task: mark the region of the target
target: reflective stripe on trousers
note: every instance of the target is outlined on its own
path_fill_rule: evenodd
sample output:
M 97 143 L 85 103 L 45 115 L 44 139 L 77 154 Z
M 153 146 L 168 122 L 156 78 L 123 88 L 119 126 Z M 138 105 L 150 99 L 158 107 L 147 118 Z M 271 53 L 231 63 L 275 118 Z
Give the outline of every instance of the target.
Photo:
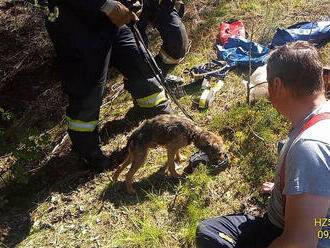
M 97 126 L 98 120 L 92 121 L 87 122 L 79 120 L 74 120 L 67 116 L 67 118 L 69 125 L 69 129 L 74 131 L 83 132 L 93 132 Z
M 167 100 L 166 99 L 166 98 L 164 90 L 160 92 L 158 92 L 156 93 L 145 97 L 136 99 L 136 101 L 139 106 L 140 107 L 145 108 L 149 108 L 157 106 L 160 103 Z
M 166 64 L 177 64 L 184 58 L 180 59 L 175 59 L 167 54 L 162 48 L 159 53 L 161 57 L 163 62 Z

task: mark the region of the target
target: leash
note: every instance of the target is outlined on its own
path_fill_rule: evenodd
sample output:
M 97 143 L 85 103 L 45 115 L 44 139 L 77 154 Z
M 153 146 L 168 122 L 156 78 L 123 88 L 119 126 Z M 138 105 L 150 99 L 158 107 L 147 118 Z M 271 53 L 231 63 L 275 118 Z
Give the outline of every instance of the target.
M 135 23 L 133 24 L 128 25 L 131 29 L 136 40 L 138 47 L 138 48 L 143 55 L 144 55 L 148 65 L 158 82 L 162 85 L 165 90 L 166 93 L 171 99 L 179 108 L 183 113 L 185 116 L 194 121 L 194 120 L 191 114 L 181 105 L 177 99 L 168 88 L 165 82 L 165 79 L 160 68 L 158 66 L 156 62 L 145 44 L 143 39 Z M 144 49 L 146 51 L 146 55 L 140 45 L 141 44 L 142 44 Z

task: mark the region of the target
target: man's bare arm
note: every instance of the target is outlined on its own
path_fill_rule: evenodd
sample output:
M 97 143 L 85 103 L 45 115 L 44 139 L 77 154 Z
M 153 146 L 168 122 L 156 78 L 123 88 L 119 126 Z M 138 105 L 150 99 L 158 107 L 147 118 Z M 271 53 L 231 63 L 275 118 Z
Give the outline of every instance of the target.
M 285 226 L 284 231 L 280 237 L 274 240 L 268 248 L 316 248 L 318 241 L 318 237 L 317 233 L 321 228 L 319 225 L 315 224 L 315 221 L 325 217 L 329 208 L 330 204 L 330 198 L 322 196 L 305 193 L 304 194 L 292 195 L 287 195 L 286 199 L 285 220 Z

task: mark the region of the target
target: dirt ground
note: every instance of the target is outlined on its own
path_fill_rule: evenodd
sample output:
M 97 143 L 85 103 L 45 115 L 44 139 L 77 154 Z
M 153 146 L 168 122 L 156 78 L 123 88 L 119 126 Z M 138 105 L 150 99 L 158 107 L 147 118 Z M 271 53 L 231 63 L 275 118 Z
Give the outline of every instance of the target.
M 58 80 L 56 71 L 54 51 L 50 42 L 44 26 L 44 21 L 43 12 L 29 2 L 25 1 L 2 1 L 0 7 L 0 41 L 0 51 L 1 55 L 0 60 L 0 106 L 5 110 L 13 113 L 16 119 L 19 119 L 32 102 L 48 89 L 51 89 Z

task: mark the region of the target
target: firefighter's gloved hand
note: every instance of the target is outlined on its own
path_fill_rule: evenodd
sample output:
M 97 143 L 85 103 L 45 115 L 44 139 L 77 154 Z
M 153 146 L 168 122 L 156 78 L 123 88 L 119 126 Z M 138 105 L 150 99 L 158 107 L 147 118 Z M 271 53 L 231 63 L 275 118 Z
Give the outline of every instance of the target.
M 125 6 L 119 2 L 118 1 L 114 8 L 108 15 L 108 16 L 113 23 L 117 26 L 119 27 L 125 24 L 127 24 L 132 23 L 130 22 L 136 23 L 139 19 L 135 13 L 131 11 Z
M 185 10 L 184 3 L 182 0 L 172 0 L 172 2 L 174 5 L 174 7 L 178 13 L 179 17 L 182 18 L 184 14 Z
M 142 7 L 135 13 L 138 18 L 141 16 L 143 8 Z M 135 21 L 136 23 L 139 19 Z
M 179 11 L 179 8 L 180 10 L 182 3 L 183 5 L 183 1 L 181 0 L 172 0 L 173 3 L 175 8 Z
M 120 27 L 124 25 L 124 24 L 128 24 L 132 22 L 136 22 L 139 20 L 135 13 L 131 11 L 125 6 L 121 3 L 117 1 L 111 0 L 107 0 L 103 6 L 101 7 L 101 11 L 103 11 L 116 26 Z

